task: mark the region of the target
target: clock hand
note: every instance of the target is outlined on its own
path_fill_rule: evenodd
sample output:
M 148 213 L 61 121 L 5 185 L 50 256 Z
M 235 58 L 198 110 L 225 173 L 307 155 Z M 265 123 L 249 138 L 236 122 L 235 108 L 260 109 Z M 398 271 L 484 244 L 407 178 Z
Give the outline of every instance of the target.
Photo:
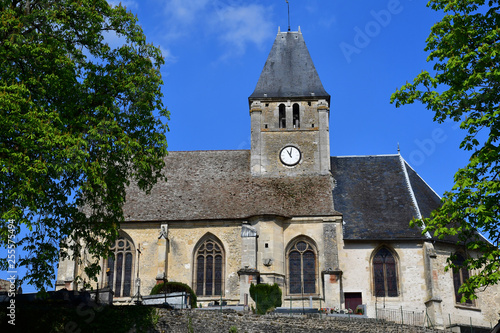
M 289 154 L 290 158 L 292 158 L 292 149 L 290 149 L 290 150 L 286 152 Z

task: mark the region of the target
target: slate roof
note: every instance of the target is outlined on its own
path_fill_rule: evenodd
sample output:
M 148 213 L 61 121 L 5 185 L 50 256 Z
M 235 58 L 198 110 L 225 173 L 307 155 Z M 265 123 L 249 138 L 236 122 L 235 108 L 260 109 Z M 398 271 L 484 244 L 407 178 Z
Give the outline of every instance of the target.
M 308 97 L 312 96 L 324 98 L 330 101 L 330 96 L 324 89 L 318 74 L 313 63 L 301 32 L 279 32 L 277 35 L 267 60 L 262 71 L 255 89 L 249 99 L 281 98 Z
M 409 228 L 409 221 L 420 216 L 429 217 L 432 211 L 440 206 L 440 198 L 399 155 L 331 157 L 331 169 L 335 182 L 335 186 L 333 190 L 334 208 L 343 214 L 344 226 L 344 240 L 420 240 L 427 238 L 421 232 L 421 228 Z
M 146 195 L 134 186 L 128 188 L 124 212 L 125 220 L 130 221 L 184 221 L 218 219 L 241 219 L 256 215 L 303 216 L 321 216 L 340 215 L 333 207 L 331 180 L 329 175 L 275 178 L 265 177 L 252 177 L 250 171 L 250 151 L 204 151 L 170 152 L 166 160 L 166 168 L 167 182 L 158 182 L 152 190 L 150 195 Z
M 170 152 L 166 160 L 167 182 L 160 182 L 153 187 L 151 194 L 147 195 L 134 186 L 128 187 L 124 213 L 126 221 L 195 221 L 199 220 L 244 219 L 255 215 L 302 216 L 327 216 L 344 215 L 344 240 L 421 240 L 426 239 L 419 228 L 409 228 L 408 222 L 417 216 L 428 217 L 440 204 L 440 198 L 399 155 L 336 157 L 331 157 L 331 169 L 334 180 L 333 190 L 330 175 L 291 177 L 252 177 L 250 171 L 250 150 L 235 151 L 204 151 Z

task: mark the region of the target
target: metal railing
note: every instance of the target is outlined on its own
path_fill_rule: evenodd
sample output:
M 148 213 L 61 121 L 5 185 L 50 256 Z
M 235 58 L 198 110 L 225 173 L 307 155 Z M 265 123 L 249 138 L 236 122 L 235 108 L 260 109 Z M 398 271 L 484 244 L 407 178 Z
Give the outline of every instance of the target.
M 411 311 L 403 310 L 402 308 L 396 309 L 380 308 L 376 308 L 376 320 L 385 320 L 404 325 L 420 326 L 424 326 L 425 320 L 425 311 Z

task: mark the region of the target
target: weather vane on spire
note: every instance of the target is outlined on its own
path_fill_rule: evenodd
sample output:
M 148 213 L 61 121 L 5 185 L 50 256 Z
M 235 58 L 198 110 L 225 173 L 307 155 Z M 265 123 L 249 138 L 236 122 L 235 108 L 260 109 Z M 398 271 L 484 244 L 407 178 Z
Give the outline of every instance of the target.
M 288 31 L 292 30 L 290 28 L 290 14 L 289 5 L 289 1 L 287 0 L 286 1 L 288 8 Z

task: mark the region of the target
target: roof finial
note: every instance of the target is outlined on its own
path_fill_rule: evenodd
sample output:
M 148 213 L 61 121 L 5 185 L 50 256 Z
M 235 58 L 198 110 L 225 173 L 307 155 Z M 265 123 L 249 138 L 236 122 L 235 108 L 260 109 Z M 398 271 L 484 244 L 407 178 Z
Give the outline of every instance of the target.
M 286 1 L 288 8 L 288 31 L 291 31 L 290 26 L 290 14 L 289 5 L 289 1 L 287 0 Z
M 398 141 L 397 147 L 398 155 L 400 154 L 400 146 Z

